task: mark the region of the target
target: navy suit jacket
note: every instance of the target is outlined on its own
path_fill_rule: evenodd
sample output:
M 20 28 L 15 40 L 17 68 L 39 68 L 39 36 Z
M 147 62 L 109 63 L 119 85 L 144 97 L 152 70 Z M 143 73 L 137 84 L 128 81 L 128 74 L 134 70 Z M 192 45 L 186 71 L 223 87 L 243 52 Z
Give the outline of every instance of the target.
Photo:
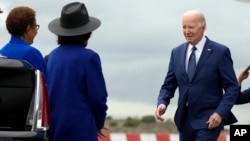
M 236 76 L 233 67 L 233 62 L 231 58 L 230 50 L 225 46 L 210 40 L 206 37 L 207 39 L 201 55 L 199 60 L 197 64 L 196 71 L 190 83 L 188 77 L 185 67 L 186 51 L 188 43 L 184 43 L 180 45 L 172 50 L 170 62 L 168 71 L 163 84 L 160 91 L 157 105 L 164 104 L 168 107 L 170 100 L 174 95 L 175 91 L 178 87 L 179 91 L 178 106 L 175 115 L 174 119 L 178 129 L 181 130 L 185 117 L 185 113 L 186 103 L 188 103 L 188 107 L 189 117 L 191 125 L 194 129 L 203 129 L 209 127 L 206 123 L 211 115 L 215 112 L 219 113 L 223 117 L 224 121 L 222 124 L 231 124 L 237 122 L 237 120 L 231 112 L 231 109 L 235 102 L 237 98 L 238 88 Z

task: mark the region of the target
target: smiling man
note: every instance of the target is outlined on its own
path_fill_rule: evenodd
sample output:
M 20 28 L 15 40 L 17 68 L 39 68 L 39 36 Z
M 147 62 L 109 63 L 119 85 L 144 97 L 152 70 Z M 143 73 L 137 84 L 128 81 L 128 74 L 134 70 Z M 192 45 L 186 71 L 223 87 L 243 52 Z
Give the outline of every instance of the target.
M 224 45 L 213 41 L 204 35 L 206 28 L 206 23 L 205 16 L 200 12 L 195 10 L 191 10 L 184 13 L 182 20 L 183 33 L 186 40 L 186 42 L 178 46 L 172 50 L 168 71 L 163 84 L 162 84 L 158 98 L 157 107 L 155 113 L 158 120 L 163 120 L 162 116 L 165 112 L 170 102 L 170 99 L 174 97 L 175 90 L 178 88 L 179 90 L 178 107 L 176 111 L 174 119 L 180 134 L 180 141 L 216 141 L 224 125 L 235 123 L 237 120 L 232 113 L 231 109 L 237 97 L 238 88 L 236 76 L 233 67 L 233 63 L 229 48 Z

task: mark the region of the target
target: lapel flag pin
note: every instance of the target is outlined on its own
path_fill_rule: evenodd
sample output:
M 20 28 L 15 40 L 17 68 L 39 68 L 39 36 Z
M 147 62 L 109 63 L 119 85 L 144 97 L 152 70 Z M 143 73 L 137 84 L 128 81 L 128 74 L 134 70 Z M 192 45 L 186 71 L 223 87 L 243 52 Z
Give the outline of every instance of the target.
M 210 47 L 209 49 L 208 47 L 207 51 L 211 51 Z

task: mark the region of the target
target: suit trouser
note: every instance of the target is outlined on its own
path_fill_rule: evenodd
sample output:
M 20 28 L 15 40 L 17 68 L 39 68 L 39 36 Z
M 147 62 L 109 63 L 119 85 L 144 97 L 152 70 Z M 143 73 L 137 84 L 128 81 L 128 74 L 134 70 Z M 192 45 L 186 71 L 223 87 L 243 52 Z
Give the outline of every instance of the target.
M 220 133 L 223 128 L 223 124 L 213 129 L 203 128 L 205 129 L 199 129 L 197 130 L 192 128 L 191 124 L 190 123 L 189 117 L 190 116 L 186 115 L 185 121 L 183 125 L 183 127 L 180 132 L 179 139 L 180 137 L 180 141 L 217 141 L 218 136 L 219 138 Z

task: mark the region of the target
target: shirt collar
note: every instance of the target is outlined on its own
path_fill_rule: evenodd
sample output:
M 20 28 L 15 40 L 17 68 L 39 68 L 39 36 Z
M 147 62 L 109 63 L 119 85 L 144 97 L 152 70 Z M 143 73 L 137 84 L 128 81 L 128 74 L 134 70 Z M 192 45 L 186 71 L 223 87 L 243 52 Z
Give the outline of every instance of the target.
M 201 52 L 203 50 L 206 40 L 205 36 L 202 37 L 202 38 L 195 46 L 197 50 L 197 51 Z M 193 51 L 192 50 L 193 45 L 189 44 L 188 49 L 189 47 L 189 51 Z

